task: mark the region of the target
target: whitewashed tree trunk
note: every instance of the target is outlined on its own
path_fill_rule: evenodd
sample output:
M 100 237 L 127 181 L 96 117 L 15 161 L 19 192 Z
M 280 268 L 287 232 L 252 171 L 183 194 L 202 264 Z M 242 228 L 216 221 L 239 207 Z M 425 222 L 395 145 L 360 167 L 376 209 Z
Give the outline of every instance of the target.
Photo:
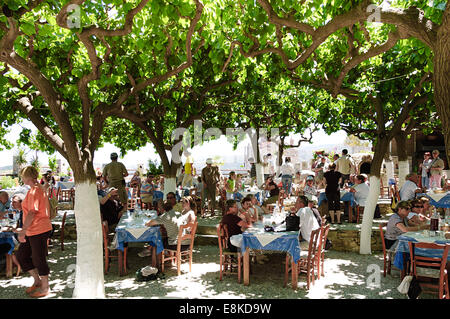
M 165 177 L 164 182 L 164 199 L 166 199 L 167 195 L 169 192 L 173 192 L 176 193 L 176 177 Z
M 264 184 L 264 169 L 262 164 L 258 163 L 255 164 L 256 168 L 256 183 L 258 186 L 258 187 Z
M 388 182 L 391 180 L 395 180 L 394 169 L 394 162 L 391 160 L 385 160 L 386 169 L 386 173 Z
M 372 227 L 374 214 L 380 193 L 380 178 L 377 176 L 371 176 L 369 180 L 370 182 L 369 194 L 366 201 L 366 205 L 364 209 L 363 219 L 362 221 L 360 239 L 360 254 L 371 254 L 371 245 Z
M 103 248 L 103 239 L 101 223 L 100 209 L 97 192 L 97 188 L 95 183 L 84 182 L 76 184 L 75 201 L 74 214 L 76 219 L 77 235 L 77 257 L 75 277 L 75 287 L 73 293 L 73 298 L 81 298 L 86 299 L 101 298 L 105 298 L 104 285 Z
M 398 167 L 399 167 L 398 179 L 399 181 L 399 189 L 402 187 L 405 182 L 405 178 L 408 173 L 409 175 L 409 163 L 406 159 L 406 161 L 399 161 Z

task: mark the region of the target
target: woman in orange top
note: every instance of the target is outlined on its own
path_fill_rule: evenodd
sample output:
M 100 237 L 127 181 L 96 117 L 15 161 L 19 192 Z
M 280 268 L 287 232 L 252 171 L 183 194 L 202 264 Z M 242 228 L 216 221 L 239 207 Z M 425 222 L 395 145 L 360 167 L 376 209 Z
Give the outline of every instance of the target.
M 49 285 L 48 281 L 49 269 L 46 258 L 47 254 L 47 241 L 50 236 L 52 229 L 52 225 L 50 219 L 50 207 L 47 195 L 42 185 L 39 184 L 37 180 L 39 172 L 33 167 L 29 166 L 22 170 L 21 174 L 23 182 L 31 187 L 22 203 L 23 215 L 23 228 L 19 231 L 18 238 L 21 244 L 16 254 L 19 263 L 24 271 L 28 271 L 34 280 L 33 285 L 26 290 L 29 295 L 36 298 L 46 296 L 49 292 Z

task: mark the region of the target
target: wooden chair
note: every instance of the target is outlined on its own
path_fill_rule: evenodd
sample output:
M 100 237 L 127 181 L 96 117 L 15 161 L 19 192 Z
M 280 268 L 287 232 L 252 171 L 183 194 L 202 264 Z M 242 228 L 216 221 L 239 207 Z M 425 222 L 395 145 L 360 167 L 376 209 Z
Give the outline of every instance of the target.
M 217 231 L 219 247 L 219 253 L 220 271 L 219 280 L 221 281 L 224 274 L 233 274 L 233 268 L 236 268 L 238 277 L 238 282 L 241 283 L 241 277 L 243 264 L 242 255 L 240 251 L 234 252 L 229 251 L 228 243 L 229 235 L 227 225 L 219 224 L 217 227 Z
M 307 286 L 309 290 L 311 283 L 314 284 L 315 278 L 315 272 L 314 272 L 316 264 L 318 251 L 317 246 L 318 248 L 318 242 L 320 235 L 321 229 L 319 228 L 311 232 L 308 251 L 308 255 L 306 257 L 302 257 L 298 260 L 297 264 L 298 274 L 306 274 Z M 285 275 L 284 286 L 286 287 L 288 280 L 290 268 L 290 260 L 291 258 L 287 253 L 285 261 Z
M 419 281 L 421 288 L 431 288 L 434 290 L 422 290 L 425 292 L 436 293 L 436 289 L 440 300 L 441 299 L 450 299 L 449 288 L 448 273 L 446 267 L 447 259 L 450 247 L 450 244 L 441 244 L 417 242 L 418 243 L 408 242 L 409 246 L 411 265 L 412 270 L 411 275 L 415 276 Z M 427 257 L 419 255 L 415 248 L 424 249 L 431 249 L 437 252 L 442 250 L 442 257 Z M 426 278 L 432 279 L 430 281 L 422 282 Z
M 113 250 L 110 246 L 111 242 L 109 234 L 109 230 L 108 223 L 107 221 L 103 221 L 102 224 L 103 241 L 104 251 L 104 270 L 105 274 L 107 274 L 109 270 L 110 264 L 110 258 L 117 258 L 118 260 L 118 271 L 120 276 L 122 273 L 123 261 L 126 265 L 127 250 L 127 247 L 124 247 L 124 251 L 123 260 L 122 258 L 122 254 L 121 254 L 118 249 L 116 254 L 113 254 L 112 251 Z M 125 275 L 126 273 L 126 266 L 125 268 Z
M 320 276 L 324 276 L 324 261 L 325 247 L 328 234 L 330 227 L 329 223 L 326 225 L 322 225 L 321 228 L 318 246 L 316 258 L 317 276 L 319 280 Z
M 193 246 L 195 237 L 195 235 L 198 224 L 199 223 L 195 222 L 180 226 L 177 240 L 177 244 L 176 249 L 165 248 L 162 253 L 161 262 L 161 268 L 164 273 L 164 266 L 166 261 L 176 262 L 177 266 L 177 274 L 180 275 L 181 273 L 181 264 L 183 257 L 188 257 L 189 263 L 189 272 L 191 271 L 192 263 Z M 189 248 L 182 249 L 181 244 L 184 240 L 190 240 Z
M 386 277 L 386 272 L 389 274 L 391 274 L 391 267 L 392 261 L 390 255 L 387 253 L 385 241 L 383 227 L 384 229 L 387 225 L 386 221 L 385 223 L 381 223 L 379 224 L 380 236 L 382 244 L 383 254 L 384 265 L 383 270 L 383 276 Z
M 362 217 L 364 213 L 364 207 L 357 205 L 356 208 L 357 217 L 356 220 L 357 218 L 357 223 L 359 223 L 361 218 L 362 221 Z M 350 209 L 352 209 L 351 207 Z

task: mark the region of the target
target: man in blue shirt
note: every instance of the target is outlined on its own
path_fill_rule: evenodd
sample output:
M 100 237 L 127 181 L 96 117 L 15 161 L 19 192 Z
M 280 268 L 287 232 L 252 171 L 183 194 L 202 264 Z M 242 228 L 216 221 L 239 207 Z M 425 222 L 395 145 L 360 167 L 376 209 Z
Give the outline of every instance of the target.
M 7 211 L 11 206 L 11 201 L 10 201 L 8 193 L 5 191 L 0 191 L 0 213 L 3 213 Z

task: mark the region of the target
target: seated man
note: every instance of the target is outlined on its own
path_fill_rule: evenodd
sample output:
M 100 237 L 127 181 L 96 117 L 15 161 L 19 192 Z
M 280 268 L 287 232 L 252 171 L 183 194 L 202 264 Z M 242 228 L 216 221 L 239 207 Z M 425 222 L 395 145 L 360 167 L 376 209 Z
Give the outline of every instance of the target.
M 365 207 L 366 200 L 369 194 L 369 186 L 366 182 L 366 177 L 363 175 L 357 175 L 355 179 L 355 184 L 354 186 L 350 188 L 350 192 L 354 193 L 355 202 L 360 206 Z
M 23 220 L 22 203 L 25 197 L 25 195 L 21 193 L 16 193 L 18 194 L 14 194 L 11 200 L 11 210 L 12 210 L 16 213 L 14 214 L 18 214 L 18 217 L 16 217 L 17 223 L 16 228 L 22 228 L 23 224 Z
M 108 223 L 109 231 L 115 228 L 119 221 L 123 213 L 123 206 L 121 203 L 119 198 L 118 189 L 114 187 L 110 187 L 106 192 L 102 190 L 98 190 L 98 194 L 99 198 L 102 221 L 107 221 Z
M 149 227 L 159 225 L 163 225 L 167 233 L 167 237 L 163 237 L 163 244 L 164 248 L 169 249 L 177 249 L 178 237 L 179 229 L 181 225 L 186 224 L 187 216 L 183 216 L 180 212 L 174 210 L 170 201 L 166 201 L 163 205 L 164 210 L 163 214 L 153 219 L 146 223 L 146 226 Z M 186 240 L 181 243 L 181 250 L 185 249 L 189 247 L 190 241 Z
M 403 185 L 399 191 L 401 201 L 406 201 L 414 199 L 416 195 L 416 193 L 420 193 L 423 191 L 417 186 L 418 180 L 418 175 L 415 173 L 410 173 L 405 177 L 406 181 Z
M 0 191 L 0 216 L 1 218 L 8 209 L 9 211 L 9 209 L 11 205 L 11 201 L 9 198 L 9 194 L 5 191 Z
M 312 231 L 320 228 L 319 224 L 314 213 L 310 207 L 308 207 L 308 198 L 305 196 L 299 196 L 296 201 L 295 205 L 292 211 L 297 211 L 297 216 L 300 218 L 299 231 L 300 248 L 304 251 L 308 251 L 309 245 L 310 236 Z
M 226 203 L 225 214 L 222 218 L 221 223 L 222 224 L 227 226 L 229 238 L 228 239 L 228 246 L 230 251 L 235 252 L 238 250 L 236 249 L 241 247 L 242 236 L 235 236 L 236 235 L 240 235 L 250 226 L 238 216 L 238 208 L 235 200 L 227 200 Z M 232 240 L 231 239 L 232 236 L 234 236 Z
M 183 209 L 182 204 L 181 202 L 177 202 L 175 193 L 173 192 L 169 192 L 166 196 L 167 202 L 169 202 L 172 206 L 173 210 L 174 210 L 177 212 L 181 212 Z
M 241 205 L 242 207 L 239 211 L 238 216 L 249 225 L 251 226 L 252 223 L 257 221 L 258 219 L 257 213 L 255 209 L 252 208 L 251 199 L 247 197 L 245 197 L 242 201 Z

